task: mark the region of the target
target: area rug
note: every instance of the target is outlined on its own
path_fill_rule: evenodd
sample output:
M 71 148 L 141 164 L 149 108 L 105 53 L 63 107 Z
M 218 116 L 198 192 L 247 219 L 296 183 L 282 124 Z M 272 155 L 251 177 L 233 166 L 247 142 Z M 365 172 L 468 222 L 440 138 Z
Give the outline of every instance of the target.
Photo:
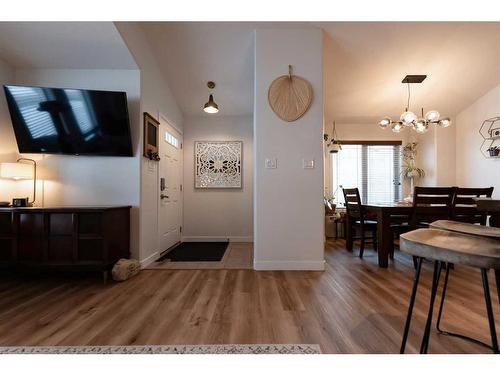
M 322 354 L 319 345 L 311 344 L 251 344 L 249 345 L 160 345 L 138 346 L 14 346 L 0 347 L 0 354 Z
M 173 262 L 190 262 L 211 261 L 216 262 L 221 261 L 228 246 L 229 242 L 183 242 L 173 249 L 161 257 L 158 261 L 159 262 L 166 260 Z

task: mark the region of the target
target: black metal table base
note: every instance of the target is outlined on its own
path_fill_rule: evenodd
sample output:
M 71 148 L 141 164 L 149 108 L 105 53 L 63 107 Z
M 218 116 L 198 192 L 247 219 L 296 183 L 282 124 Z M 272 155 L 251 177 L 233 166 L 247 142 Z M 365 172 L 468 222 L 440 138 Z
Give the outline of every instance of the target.
M 496 333 L 495 324 L 490 294 L 487 269 L 481 269 L 483 288 L 488 319 L 492 344 L 490 345 L 470 337 L 456 333 L 441 330 L 440 326 L 449 276 L 449 272 L 453 265 L 451 264 L 446 264 L 446 272 L 436 326 L 437 331 L 441 334 L 461 338 L 484 346 L 490 349 L 495 353 L 499 353 L 498 343 Z M 440 261 L 434 261 L 434 267 L 430 303 L 425 327 L 420 349 L 420 354 L 426 354 L 428 351 L 434 305 L 439 283 L 440 276 L 443 263 Z M 400 353 L 404 354 L 412 317 L 413 310 L 419 282 L 423 259 L 417 256 L 416 263 L 414 281 L 403 335 Z M 500 271 L 496 270 L 495 273 L 497 288 L 500 302 Z

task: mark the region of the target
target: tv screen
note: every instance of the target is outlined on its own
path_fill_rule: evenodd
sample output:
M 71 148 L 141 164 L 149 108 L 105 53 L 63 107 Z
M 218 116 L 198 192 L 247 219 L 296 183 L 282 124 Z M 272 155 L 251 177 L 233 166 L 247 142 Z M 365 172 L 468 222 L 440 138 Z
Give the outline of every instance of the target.
M 11 85 L 3 85 L 17 142 L 20 153 L 35 153 L 114 156 L 133 156 L 126 92 L 103 91 L 57 88 L 34 87 Z

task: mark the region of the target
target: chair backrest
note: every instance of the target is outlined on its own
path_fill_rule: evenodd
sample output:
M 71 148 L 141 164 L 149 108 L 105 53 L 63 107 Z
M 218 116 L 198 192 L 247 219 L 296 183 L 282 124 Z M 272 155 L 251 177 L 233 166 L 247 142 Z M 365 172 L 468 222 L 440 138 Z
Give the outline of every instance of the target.
M 484 212 L 477 211 L 477 202 L 472 198 L 479 197 L 485 197 L 490 198 L 495 187 L 483 188 L 460 188 L 456 187 L 452 207 L 452 219 L 456 221 L 477 224 L 486 225 L 487 214 Z
M 344 187 L 343 192 L 345 201 L 346 211 L 348 217 L 361 220 L 363 219 L 363 215 L 362 204 L 358 188 L 345 189 Z
M 424 224 L 428 224 L 436 220 L 450 219 L 451 215 L 451 210 L 455 189 L 455 187 L 415 187 L 413 199 L 413 207 L 412 224 L 418 226 Z

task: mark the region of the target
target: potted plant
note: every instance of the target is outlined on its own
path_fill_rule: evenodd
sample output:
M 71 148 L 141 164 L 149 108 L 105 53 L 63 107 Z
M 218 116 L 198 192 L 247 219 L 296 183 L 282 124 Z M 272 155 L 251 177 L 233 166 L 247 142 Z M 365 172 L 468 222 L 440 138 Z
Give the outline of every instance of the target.
M 498 146 L 494 146 L 487 149 L 488 153 L 489 151 L 489 156 L 492 157 L 494 157 L 499 156 L 500 152 L 500 148 Z
M 341 144 L 337 138 L 336 130 L 335 125 L 335 121 L 333 123 L 332 130 L 332 134 L 331 138 L 328 133 L 324 133 L 324 140 L 328 149 L 330 153 L 335 153 L 339 152 L 342 148 Z
M 410 195 L 404 201 L 412 201 L 413 196 L 414 182 L 414 178 L 421 178 L 425 176 L 425 172 L 423 169 L 416 166 L 416 160 L 418 142 L 408 142 L 403 148 L 403 165 L 401 175 L 405 178 L 410 180 Z
M 326 197 L 325 195 L 324 199 L 325 209 L 325 214 L 328 215 L 332 215 L 334 214 L 336 209 L 335 198 L 334 196 Z

